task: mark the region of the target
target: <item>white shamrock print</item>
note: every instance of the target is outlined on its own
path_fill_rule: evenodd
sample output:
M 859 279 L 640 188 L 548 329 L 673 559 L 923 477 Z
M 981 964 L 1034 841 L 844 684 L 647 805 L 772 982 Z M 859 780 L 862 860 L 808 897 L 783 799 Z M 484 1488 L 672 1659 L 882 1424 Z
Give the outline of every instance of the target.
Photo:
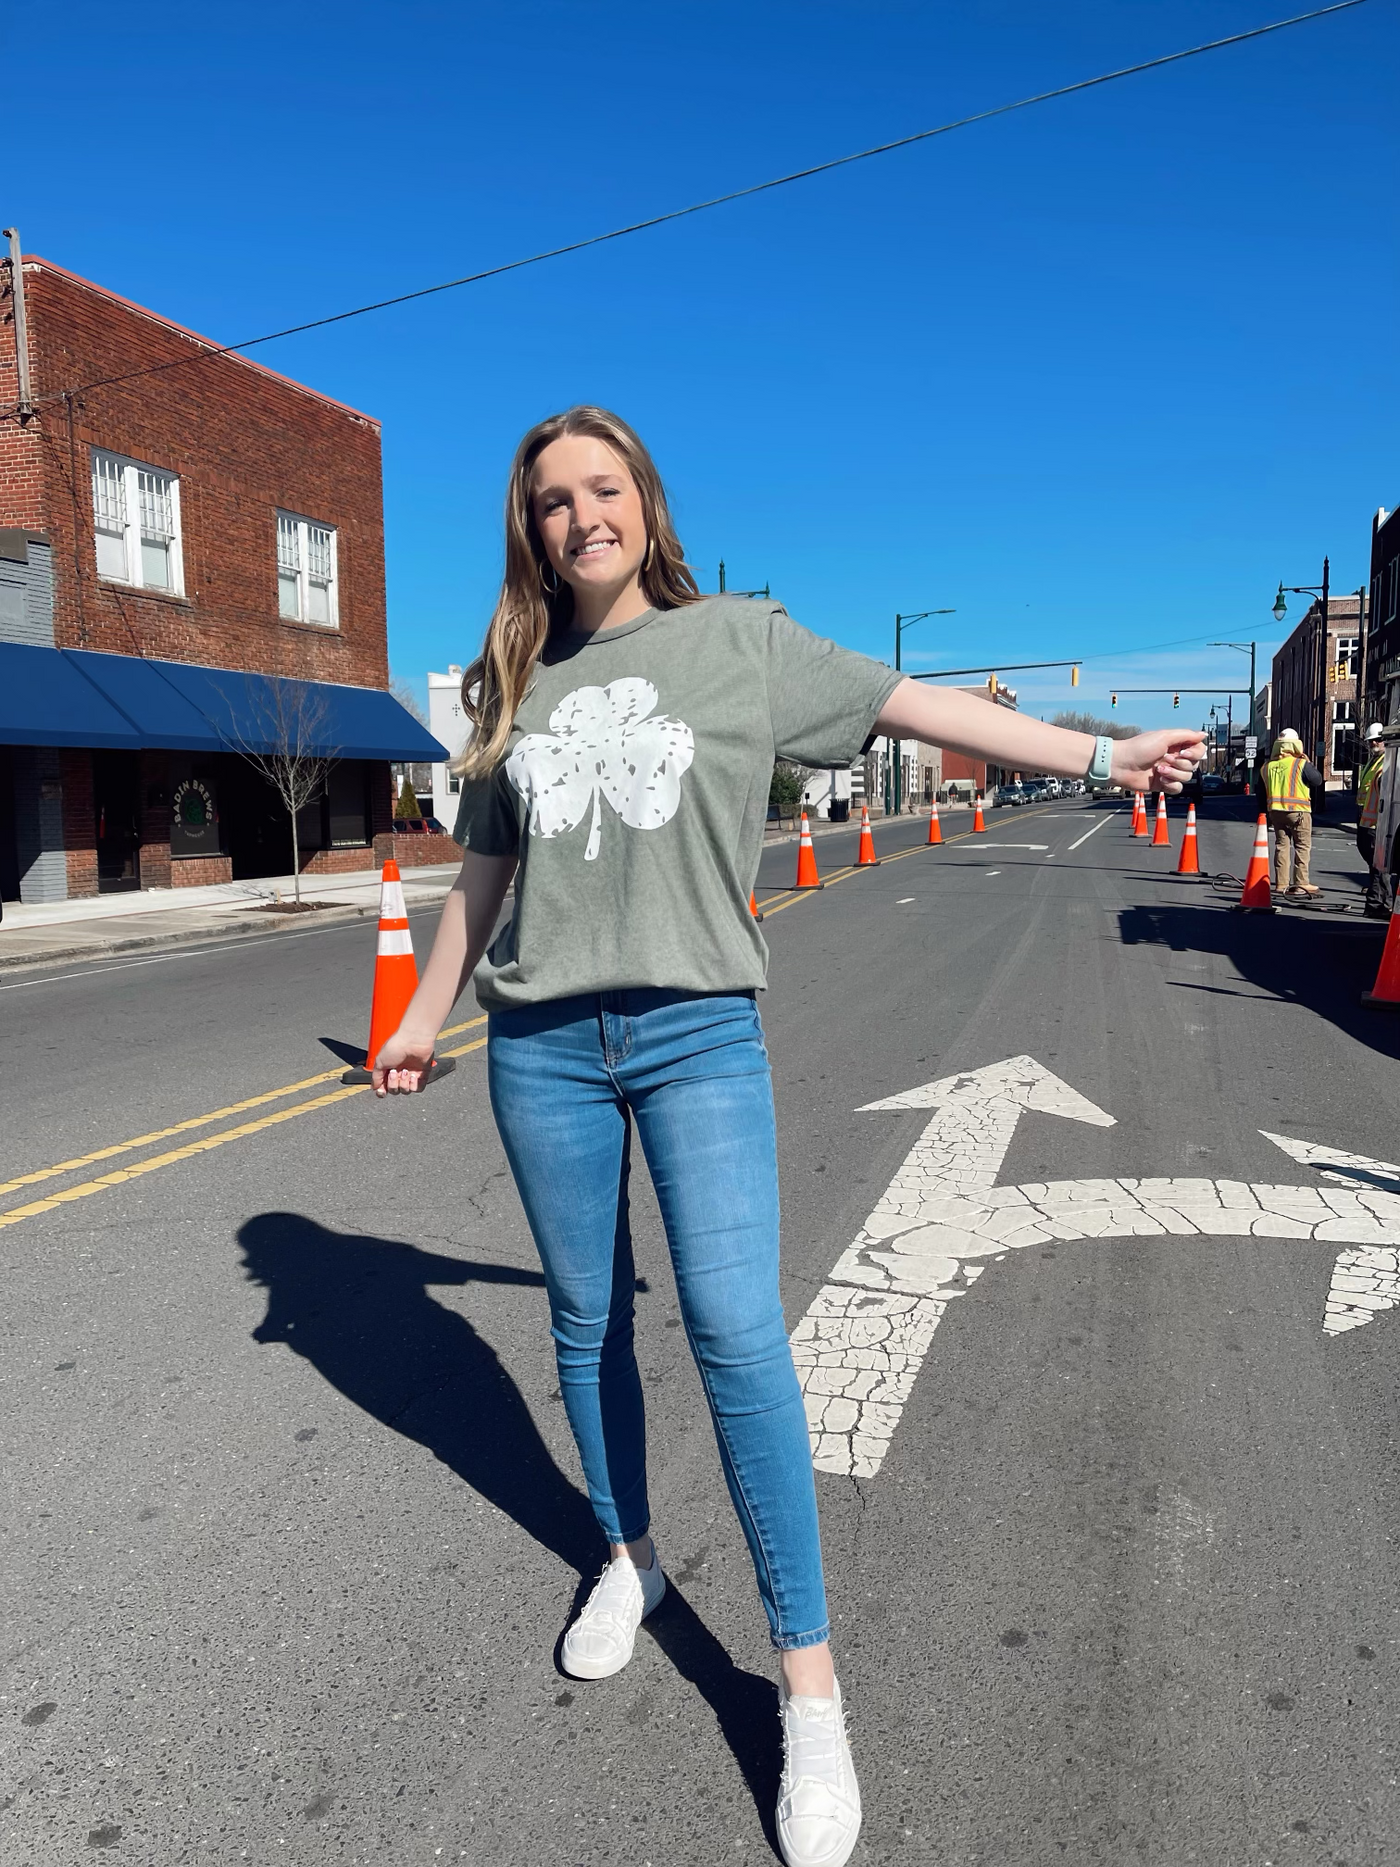
M 680 719 L 648 716 L 659 701 L 656 688 L 647 680 L 627 676 L 603 687 L 585 686 L 571 692 L 552 710 L 549 733 L 524 734 L 506 761 L 507 777 L 530 808 L 529 832 L 549 839 L 575 829 L 592 803 L 592 819 L 584 858 L 590 862 L 598 856 L 601 837 L 601 798 L 605 796 L 624 823 L 635 829 L 657 828 L 671 820 L 680 804 L 681 779 L 694 759 L 694 735 Z

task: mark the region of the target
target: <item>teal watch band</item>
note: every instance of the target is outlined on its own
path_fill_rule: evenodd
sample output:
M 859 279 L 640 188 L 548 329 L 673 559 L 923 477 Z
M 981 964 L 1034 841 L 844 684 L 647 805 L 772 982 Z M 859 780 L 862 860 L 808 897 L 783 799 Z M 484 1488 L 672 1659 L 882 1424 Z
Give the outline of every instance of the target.
M 1111 777 L 1113 742 L 1110 737 L 1101 735 L 1096 738 L 1094 753 L 1088 769 L 1087 777 L 1097 782 L 1105 782 Z

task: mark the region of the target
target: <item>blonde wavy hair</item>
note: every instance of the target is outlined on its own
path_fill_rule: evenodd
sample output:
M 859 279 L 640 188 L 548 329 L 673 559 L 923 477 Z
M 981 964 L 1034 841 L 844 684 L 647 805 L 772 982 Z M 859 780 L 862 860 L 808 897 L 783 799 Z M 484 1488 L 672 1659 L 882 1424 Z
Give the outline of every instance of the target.
M 616 454 L 638 488 L 648 541 L 640 573 L 640 587 L 650 606 L 662 611 L 701 600 L 674 529 L 662 481 L 647 448 L 627 423 L 608 410 L 583 404 L 549 417 L 530 429 L 520 442 L 511 467 L 505 505 L 505 569 L 501 591 L 480 653 L 462 677 L 462 703 L 474 730 L 453 769 L 466 778 L 486 777 L 499 764 L 534 668 L 552 631 L 569 627 L 575 609 L 572 589 L 550 566 L 535 523 L 530 488 L 533 467 L 543 450 L 563 435 L 597 438 Z

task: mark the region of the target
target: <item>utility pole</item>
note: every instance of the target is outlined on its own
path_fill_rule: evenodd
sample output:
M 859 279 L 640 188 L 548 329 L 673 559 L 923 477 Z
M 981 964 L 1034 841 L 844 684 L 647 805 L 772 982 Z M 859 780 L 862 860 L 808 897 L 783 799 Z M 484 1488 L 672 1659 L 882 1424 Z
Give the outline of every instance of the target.
M 1329 631 L 1329 593 L 1330 559 L 1325 555 L 1321 587 L 1318 658 L 1318 688 L 1316 706 L 1315 757 L 1320 770 L 1326 771 L 1325 736 L 1326 732 L 1327 650 Z
M 18 229 L 11 227 L 2 231 L 8 239 L 17 369 L 18 388 L 17 411 L 22 426 L 34 416 L 27 331 L 27 318 L 22 263 L 22 248 Z
M 895 618 L 894 667 L 897 673 L 902 671 L 901 662 L 902 634 L 906 628 L 929 617 L 956 613 L 955 608 L 941 608 L 904 616 L 897 612 Z M 891 743 L 891 762 L 893 773 L 893 814 L 899 815 L 901 806 L 900 798 L 902 770 L 901 742 L 895 739 Z M 891 799 L 890 784 L 887 774 L 886 799 L 886 808 L 889 809 Z
M 1357 744 L 1360 750 L 1364 746 L 1366 695 L 1366 659 L 1368 643 L 1367 616 L 1367 590 L 1365 584 L 1356 591 L 1358 602 L 1358 652 L 1356 672 L 1356 702 L 1355 707 Z M 1360 761 L 1359 749 L 1354 764 L 1359 779 Z

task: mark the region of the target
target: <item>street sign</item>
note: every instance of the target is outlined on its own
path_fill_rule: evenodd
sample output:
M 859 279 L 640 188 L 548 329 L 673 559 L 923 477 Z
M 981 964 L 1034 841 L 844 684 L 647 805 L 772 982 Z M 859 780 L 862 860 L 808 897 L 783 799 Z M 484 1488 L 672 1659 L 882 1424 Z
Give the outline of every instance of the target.
M 950 1304 L 1009 1250 L 1060 1240 L 1180 1235 L 1320 1240 L 1348 1247 L 1338 1256 L 1321 1326 L 1330 1335 L 1352 1329 L 1400 1299 L 1400 1166 L 1264 1132 L 1267 1138 L 1341 1190 L 1199 1178 L 1095 1178 L 999 1187 L 995 1182 L 1020 1118 L 1029 1110 L 1111 1128 L 1111 1117 L 1029 1056 L 1020 1056 L 866 1105 L 867 1110 L 928 1109 L 928 1124 L 792 1335 L 793 1353 L 807 1408 L 814 1463 L 818 1469 L 867 1479 L 877 1473 L 939 1323 Z
M 1258 748 L 1258 740 L 1256 736 L 1247 735 L 1244 742 L 1246 762 L 1252 764 L 1257 756 Z

